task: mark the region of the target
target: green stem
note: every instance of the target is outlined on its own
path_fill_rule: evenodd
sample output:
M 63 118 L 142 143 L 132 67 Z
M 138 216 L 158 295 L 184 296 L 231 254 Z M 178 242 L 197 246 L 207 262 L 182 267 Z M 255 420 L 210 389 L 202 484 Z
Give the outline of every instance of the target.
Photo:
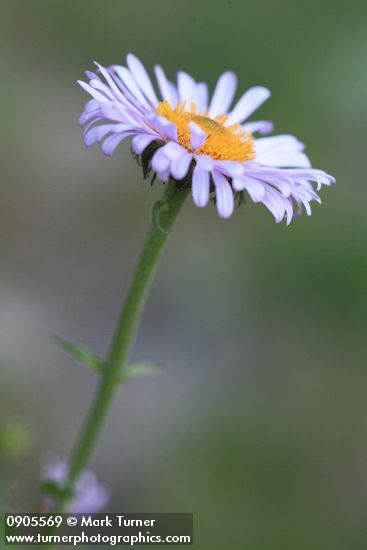
M 153 221 L 149 230 L 134 273 L 122 311 L 119 318 L 106 365 L 92 405 L 71 458 L 69 471 L 68 488 L 71 493 L 77 479 L 85 467 L 94 448 L 112 400 L 121 380 L 121 372 L 125 364 L 132 346 L 143 308 L 161 255 L 168 238 L 171 228 L 181 208 L 188 193 L 188 189 L 179 189 L 174 182 L 168 182 L 162 200 L 157 203 L 153 210 Z M 63 510 L 68 499 L 66 495 L 59 500 L 59 511 Z

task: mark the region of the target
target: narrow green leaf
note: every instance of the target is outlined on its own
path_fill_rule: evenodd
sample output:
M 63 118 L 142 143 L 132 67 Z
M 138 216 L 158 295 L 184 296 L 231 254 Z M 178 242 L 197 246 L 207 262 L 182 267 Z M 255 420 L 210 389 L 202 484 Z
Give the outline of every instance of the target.
M 75 359 L 88 366 L 99 373 L 103 372 L 104 366 L 102 359 L 95 354 L 84 348 L 76 345 L 61 337 L 57 335 L 54 336 L 56 343 L 61 346 L 64 350 L 71 354 Z
M 151 363 L 145 362 L 137 363 L 129 366 L 125 368 L 121 374 L 121 382 L 126 382 L 137 378 L 159 374 L 161 371 L 157 366 Z
M 170 233 L 170 231 L 165 229 L 161 224 L 161 216 L 168 208 L 168 204 L 166 201 L 158 200 L 154 205 L 152 211 L 152 218 L 153 224 L 161 233 L 166 234 Z

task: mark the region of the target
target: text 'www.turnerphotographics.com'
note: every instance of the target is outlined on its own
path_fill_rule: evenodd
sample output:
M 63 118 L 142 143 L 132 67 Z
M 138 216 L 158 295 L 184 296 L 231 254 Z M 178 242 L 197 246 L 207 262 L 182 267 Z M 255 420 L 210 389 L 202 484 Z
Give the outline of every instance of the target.
M 8 545 L 51 545 L 49 544 L 74 546 L 85 545 L 106 545 L 113 546 L 120 545 L 133 546 L 153 544 L 176 545 L 193 545 L 193 515 L 189 513 L 138 513 L 120 513 L 117 514 L 5 514 L 4 519 L 5 528 L 3 544 Z

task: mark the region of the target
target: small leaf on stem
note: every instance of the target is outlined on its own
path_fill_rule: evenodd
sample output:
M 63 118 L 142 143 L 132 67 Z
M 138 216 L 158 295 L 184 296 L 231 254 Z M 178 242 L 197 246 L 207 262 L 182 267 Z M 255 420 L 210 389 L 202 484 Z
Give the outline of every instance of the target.
M 121 376 L 121 382 L 125 383 L 127 381 L 146 376 L 160 374 L 161 370 L 155 365 L 151 363 L 145 362 L 137 363 L 127 367 L 122 371 Z
M 102 373 L 105 365 L 101 358 L 95 354 L 84 348 L 76 345 L 61 337 L 55 334 L 54 338 L 58 345 L 68 352 L 76 359 L 82 363 L 88 366 L 93 370 L 99 373 Z

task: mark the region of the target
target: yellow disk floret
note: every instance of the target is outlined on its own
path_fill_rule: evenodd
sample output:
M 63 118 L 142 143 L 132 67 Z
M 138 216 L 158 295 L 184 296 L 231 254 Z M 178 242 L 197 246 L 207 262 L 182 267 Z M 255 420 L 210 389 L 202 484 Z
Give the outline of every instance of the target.
M 168 101 L 162 101 L 157 107 L 156 112 L 176 125 L 178 136 L 178 142 L 189 151 L 192 151 L 190 136 L 189 123 L 193 122 L 199 126 L 205 133 L 207 137 L 206 141 L 194 152 L 197 154 L 203 154 L 217 160 L 229 160 L 241 162 L 252 160 L 255 158 L 255 152 L 254 143 L 252 135 L 244 131 L 239 124 L 228 126 L 223 126 L 228 117 L 225 115 L 220 115 L 213 119 L 209 118 L 206 112 L 197 115 L 195 103 L 192 103 L 188 112 L 184 103 L 179 103 L 173 110 Z

